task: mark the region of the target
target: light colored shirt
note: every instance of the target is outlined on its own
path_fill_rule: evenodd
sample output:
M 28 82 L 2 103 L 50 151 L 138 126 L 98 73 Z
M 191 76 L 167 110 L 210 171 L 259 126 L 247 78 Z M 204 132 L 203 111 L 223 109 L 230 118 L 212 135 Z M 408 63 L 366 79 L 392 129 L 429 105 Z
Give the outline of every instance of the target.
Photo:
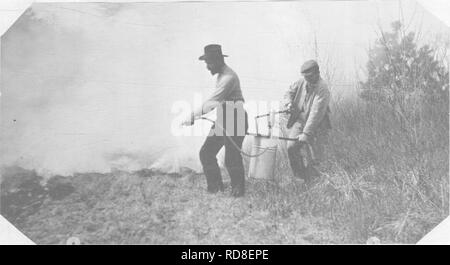
M 298 103 L 298 107 L 301 112 L 304 113 L 305 113 L 305 111 L 308 107 L 312 98 L 313 98 L 314 90 L 318 84 L 312 85 L 311 84 L 306 82 L 306 85 L 304 85 L 306 89 L 302 89 L 300 99 Z
M 238 77 L 236 73 L 232 69 L 225 64 L 221 73 L 218 73 L 216 83 L 216 87 L 213 93 L 207 101 L 216 101 L 222 103 L 225 101 L 237 101 L 239 100 L 244 101 L 244 100 L 240 86 L 240 82 Z
M 232 69 L 225 64 L 222 70 L 217 76 L 216 85 L 215 89 L 211 95 L 206 99 L 202 105 L 201 109 L 194 111 L 194 117 L 198 117 L 211 111 L 218 106 L 223 103 L 227 101 L 233 101 L 235 102 L 240 101 L 244 102 L 244 100 L 240 86 L 240 82 L 238 77 L 236 73 Z
M 305 80 L 301 79 L 291 85 L 285 96 L 287 103 L 291 103 L 296 107 L 294 111 L 300 113 L 298 121 L 304 125 L 303 130 L 304 133 L 310 135 L 314 135 L 320 124 L 329 110 L 329 105 L 331 94 L 327 84 L 322 78 L 314 85 L 309 84 L 309 86 Z

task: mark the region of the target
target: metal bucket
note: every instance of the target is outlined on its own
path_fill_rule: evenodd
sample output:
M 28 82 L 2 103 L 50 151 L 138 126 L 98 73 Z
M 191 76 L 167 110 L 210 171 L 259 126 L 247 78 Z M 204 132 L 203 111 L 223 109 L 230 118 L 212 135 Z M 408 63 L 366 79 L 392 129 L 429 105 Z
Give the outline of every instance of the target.
M 249 167 L 249 177 L 252 178 L 274 180 L 275 164 L 276 160 L 277 144 L 275 140 L 265 137 L 254 136 L 253 141 L 252 151 L 251 155 L 254 157 L 251 157 Z M 258 156 L 256 155 L 261 154 Z

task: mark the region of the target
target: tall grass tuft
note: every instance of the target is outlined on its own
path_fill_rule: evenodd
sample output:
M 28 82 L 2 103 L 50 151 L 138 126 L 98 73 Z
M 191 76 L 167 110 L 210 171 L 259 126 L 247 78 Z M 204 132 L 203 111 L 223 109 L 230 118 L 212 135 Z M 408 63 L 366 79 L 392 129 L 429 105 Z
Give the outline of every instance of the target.
M 268 182 L 254 182 L 254 194 L 261 206 L 277 216 L 286 217 L 296 210 L 303 214 L 326 218 L 336 229 L 345 233 L 346 243 L 365 243 L 367 239 L 373 236 L 380 238 L 382 243 L 415 243 L 449 214 L 449 149 L 448 126 L 442 126 L 447 122 L 437 115 L 425 121 L 426 125 L 417 126 L 422 129 L 415 132 L 418 138 L 412 141 L 410 131 L 404 130 L 388 110 L 360 100 L 336 102 L 333 106 L 333 129 L 330 134 L 326 155 L 320 167 L 321 177 L 313 186 L 307 187 L 300 181 L 293 178 L 288 162 L 285 148 L 282 144 L 277 156 L 277 166 L 275 180 Z

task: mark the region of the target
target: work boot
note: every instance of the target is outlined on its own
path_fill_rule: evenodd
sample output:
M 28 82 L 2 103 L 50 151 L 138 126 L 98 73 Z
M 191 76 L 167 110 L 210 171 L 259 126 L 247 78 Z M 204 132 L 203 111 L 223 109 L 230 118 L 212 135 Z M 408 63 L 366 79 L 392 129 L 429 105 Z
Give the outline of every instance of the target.
M 219 191 L 219 187 L 217 186 L 209 186 L 207 189 L 208 193 L 212 193 L 213 194 L 218 192 Z
M 320 176 L 320 172 L 314 167 L 313 166 L 309 166 L 304 170 L 306 171 L 305 174 L 306 175 L 305 182 L 306 185 L 310 186 L 314 184 L 318 181 Z
M 305 181 L 307 180 L 305 179 L 308 179 L 307 173 L 306 175 L 304 172 L 296 172 L 294 173 L 293 174 L 296 179 L 301 179 Z
M 232 187 L 231 193 L 231 197 L 232 196 L 236 198 L 239 197 L 243 197 L 245 194 L 245 189 L 241 187 Z
M 240 197 L 244 196 L 245 190 L 245 174 L 243 166 L 242 167 L 238 166 L 234 167 L 227 167 L 227 170 L 230 176 L 232 189 L 231 192 L 231 196 L 236 197 Z
M 222 180 L 220 169 L 217 167 L 213 166 L 211 167 L 204 167 L 204 173 L 206 178 L 207 184 L 207 191 L 210 193 L 217 193 L 218 191 L 222 191 L 224 190 L 224 186 Z
M 218 185 L 218 190 L 222 192 L 224 191 L 224 185 L 222 181 L 221 179 Z
M 293 174 L 294 178 L 299 179 L 301 179 L 305 181 L 308 177 L 306 170 L 305 164 L 302 157 L 297 154 L 295 149 L 294 148 L 290 149 L 292 150 L 290 156 L 289 155 L 291 169 Z
M 210 193 L 216 193 L 220 191 L 223 192 L 224 190 L 224 185 L 221 179 L 217 182 L 219 183 L 210 184 L 208 185 L 207 190 Z

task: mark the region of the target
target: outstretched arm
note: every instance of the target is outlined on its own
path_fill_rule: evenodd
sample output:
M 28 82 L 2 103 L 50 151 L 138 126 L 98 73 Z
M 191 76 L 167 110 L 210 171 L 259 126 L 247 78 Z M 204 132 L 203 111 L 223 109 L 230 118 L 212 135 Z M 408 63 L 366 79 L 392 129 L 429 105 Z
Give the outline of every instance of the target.
M 211 96 L 206 100 L 203 103 L 199 108 L 193 111 L 193 114 L 194 118 L 198 118 L 205 114 L 206 114 L 213 110 L 218 106 L 223 103 L 231 92 L 233 88 L 234 81 L 232 77 L 230 76 L 226 76 L 221 79 L 221 80 L 217 85 L 217 87 Z
M 194 110 L 191 114 L 190 118 L 183 122 L 184 125 L 188 125 L 193 123 L 193 121 L 199 118 L 203 115 L 208 113 L 213 110 L 224 102 L 231 92 L 235 81 L 231 76 L 224 76 L 217 85 L 217 87 L 213 93 L 208 99 L 204 101 L 200 107 Z M 190 120 L 190 122 L 187 121 Z

